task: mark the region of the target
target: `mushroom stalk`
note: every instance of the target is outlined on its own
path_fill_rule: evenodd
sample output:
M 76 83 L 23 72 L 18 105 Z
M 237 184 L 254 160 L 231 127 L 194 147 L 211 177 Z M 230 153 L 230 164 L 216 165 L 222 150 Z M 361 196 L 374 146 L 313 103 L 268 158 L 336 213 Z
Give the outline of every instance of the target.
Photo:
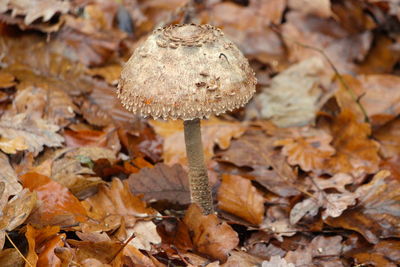
M 211 191 L 209 185 L 209 181 L 207 171 L 205 164 L 203 153 L 203 148 L 201 136 L 200 119 L 195 119 L 191 120 L 184 120 L 184 134 L 185 138 L 186 150 L 188 160 L 189 168 L 190 190 L 192 202 L 199 204 L 207 215 L 214 213 L 212 196 Z

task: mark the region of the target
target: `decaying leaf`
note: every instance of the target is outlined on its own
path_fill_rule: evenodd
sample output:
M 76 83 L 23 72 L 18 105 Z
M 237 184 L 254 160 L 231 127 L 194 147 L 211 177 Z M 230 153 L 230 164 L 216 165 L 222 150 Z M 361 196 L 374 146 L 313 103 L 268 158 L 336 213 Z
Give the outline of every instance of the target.
M 237 233 L 227 224 L 225 222 L 221 223 L 215 214 L 208 215 L 206 216 L 202 214 L 201 208 L 194 204 L 192 204 L 187 211 L 184 218 L 184 222 L 193 233 L 192 239 L 195 250 L 212 258 L 225 262 L 227 259 L 228 254 L 232 249 L 236 247 L 239 241 Z
M 284 258 L 282 258 L 278 255 L 274 256 L 272 256 L 269 261 L 263 261 L 261 265 L 263 267 L 294 267 L 296 266 L 292 263 L 288 263 Z
M 63 137 L 56 133 L 59 129 L 59 127 L 44 120 L 36 118 L 37 119 L 32 119 L 29 114 L 22 113 L 14 116 L 10 117 L 3 116 L 0 122 L 0 135 L 5 138 L 12 139 L 18 136 L 24 138 L 25 142 L 28 146 L 28 152 L 33 152 L 36 156 L 41 150 L 42 152 L 44 146 L 54 147 L 61 146 L 63 141 Z
M 128 183 L 131 190 L 134 194 L 144 194 L 144 201 L 159 200 L 167 200 L 173 203 L 178 203 L 182 205 L 190 204 L 190 195 L 188 181 L 188 176 L 185 170 L 181 166 L 177 164 L 170 167 L 162 163 L 154 165 L 154 168 L 142 168 L 139 173 L 129 175 Z
M 204 149 L 204 157 L 207 162 L 214 154 L 214 146 L 217 144 L 221 149 L 225 149 L 229 147 L 232 138 L 237 138 L 243 134 L 246 129 L 246 126 L 240 123 L 222 121 L 216 118 L 213 118 L 208 120 L 202 121 L 202 138 Z M 183 123 L 178 120 L 166 122 L 156 121 L 151 121 L 150 123 L 154 128 L 157 134 L 161 135 L 164 139 L 164 149 L 163 156 L 165 164 L 172 165 L 178 163 L 187 166 L 186 151 L 183 132 Z
M 8 158 L 4 153 L 0 152 L 0 167 L 2 171 L 0 173 L 0 182 L 3 182 L 5 187 L 3 192 L 1 195 L 0 207 L 3 207 L 4 205 L 8 200 L 8 199 L 11 195 L 15 195 L 19 193 L 22 189 L 22 187 L 18 180 L 17 174 L 11 166 Z
M 263 219 L 265 210 L 264 207 L 264 199 L 262 195 L 251 183 L 251 181 L 239 176 L 224 174 L 222 177 L 222 183 L 219 188 L 218 195 L 218 207 L 222 210 L 226 211 L 244 219 L 249 222 L 253 224 L 260 224 Z
M 289 0 L 288 2 L 288 6 L 292 9 L 297 10 L 305 14 L 314 15 L 316 15 L 322 17 L 330 17 L 332 14 L 330 1 L 328 0 Z
M 16 137 L 12 139 L 4 138 L 0 138 L 0 148 L 4 153 L 9 154 L 16 154 L 18 150 L 19 151 L 27 150 L 28 149 L 28 145 L 25 143 L 25 139 L 23 137 L 19 136 Z
M 324 93 L 320 86 L 322 82 L 321 77 L 321 73 L 324 69 L 324 64 L 321 58 L 313 57 L 292 66 L 273 78 L 269 87 L 264 87 L 262 93 L 256 96 L 254 100 L 259 111 L 261 118 L 270 119 L 277 125 L 281 127 L 298 126 L 306 125 L 314 120 L 317 111 L 320 105 L 319 100 Z

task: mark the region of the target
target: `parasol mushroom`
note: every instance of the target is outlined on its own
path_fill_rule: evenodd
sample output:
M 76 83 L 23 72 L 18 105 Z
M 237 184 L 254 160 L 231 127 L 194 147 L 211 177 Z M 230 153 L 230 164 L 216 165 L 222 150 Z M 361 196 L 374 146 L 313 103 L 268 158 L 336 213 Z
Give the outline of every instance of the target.
M 189 169 L 190 189 L 192 202 L 198 203 L 207 215 L 214 212 L 211 192 L 204 160 L 199 119 L 208 118 L 213 114 L 217 115 L 244 106 L 254 94 L 256 81 L 255 75 L 247 60 L 236 46 L 226 38 L 221 30 L 210 25 L 180 24 L 169 26 L 155 30 L 142 45 L 138 47 L 123 68 L 118 86 L 117 94 L 124 107 L 136 114 L 146 117 L 161 118 L 165 120 L 172 119 L 182 119 L 184 123 L 184 133 Z

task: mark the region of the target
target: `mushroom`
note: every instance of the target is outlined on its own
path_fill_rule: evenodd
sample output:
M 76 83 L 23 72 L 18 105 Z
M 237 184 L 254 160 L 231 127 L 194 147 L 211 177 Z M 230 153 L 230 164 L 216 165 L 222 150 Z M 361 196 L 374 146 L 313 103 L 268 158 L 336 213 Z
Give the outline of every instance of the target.
M 161 118 L 165 120 L 172 119 L 182 119 L 184 123 L 184 133 L 189 169 L 191 200 L 201 206 L 207 215 L 214 212 L 211 192 L 204 160 L 199 119 L 208 118 L 213 114 L 217 115 L 244 106 L 254 94 L 256 81 L 254 72 L 250 67 L 248 61 L 234 44 L 224 36 L 221 30 L 210 25 L 179 24 L 157 29 L 137 48 L 122 70 L 118 86 L 117 94 L 124 107 L 132 112 L 145 117 Z

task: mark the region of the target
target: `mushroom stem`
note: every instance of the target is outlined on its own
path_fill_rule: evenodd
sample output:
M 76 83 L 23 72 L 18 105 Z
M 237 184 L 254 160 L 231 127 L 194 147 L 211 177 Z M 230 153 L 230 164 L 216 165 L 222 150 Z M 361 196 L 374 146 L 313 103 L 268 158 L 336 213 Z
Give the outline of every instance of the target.
M 191 198 L 192 202 L 199 204 L 207 215 L 214 213 L 212 196 L 210 190 L 208 177 L 207 170 L 205 166 L 204 158 L 203 153 L 203 148 L 201 136 L 200 119 L 195 119 L 191 120 L 184 120 L 184 134 L 185 138 L 186 150 L 188 160 L 189 168 L 189 175 Z

